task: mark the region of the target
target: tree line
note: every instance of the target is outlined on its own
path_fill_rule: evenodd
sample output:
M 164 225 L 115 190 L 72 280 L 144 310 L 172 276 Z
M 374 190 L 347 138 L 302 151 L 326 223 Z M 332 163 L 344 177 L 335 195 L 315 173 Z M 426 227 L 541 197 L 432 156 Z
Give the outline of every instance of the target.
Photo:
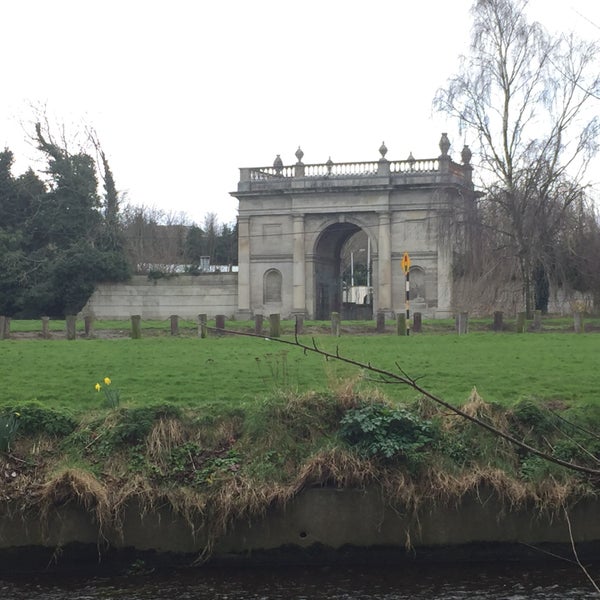
M 54 137 L 47 121 L 39 120 L 30 139 L 44 159 L 44 168 L 37 173 L 30 167 L 22 175 L 13 175 L 14 155 L 8 147 L 0 152 L 0 314 L 16 318 L 37 318 L 44 315 L 61 318 L 68 314 L 75 314 L 82 309 L 98 283 L 127 281 L 133 273 L 169 273 L 183 263 L 190 272 L 198 272 L 207 261 L 229 267 L 237 262 L 237 231 L 235 226 L 219 224 L 214 214 L 207 215 L 203 228 L 189 222 L 184 214 L 176 217 L 151 209 L 123 204 L 107 158 L 94 131 L 86 131 L 86 143 L 73 150 L 64 136 Z

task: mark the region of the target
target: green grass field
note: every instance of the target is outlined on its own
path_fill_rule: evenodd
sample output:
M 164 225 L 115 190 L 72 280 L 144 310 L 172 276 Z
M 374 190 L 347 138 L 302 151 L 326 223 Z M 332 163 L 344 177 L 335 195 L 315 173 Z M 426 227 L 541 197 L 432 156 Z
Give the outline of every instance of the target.
M 321 357 L 275 341 L 231 335 L 201 339 L 196 336 L 173 337 L 165 335 L 132 340 L 127 338 L 62 340 L 16 339 L 0 341 L 0 404 L 13 407 L 32 400 L 79 415 L 102 408 L 103 396 L 93 389 L 106 375 L 120 391 L 122 406 L 140 406 L 150 403 L 173 403 L 183 407 L 208 408 L 215 405 L 248 406 L 279 390 L 301 391 L 334 389 L 356 378 L 357 386 L 377 386 L 392 400 L 415 399 L 415 391 L 402 386 L 377 384 L 355 367 Z M 447 335 L 417 335 L 409 337 L 390 335 L 344 335 L 339 338 L 321 334 L 314 338 L 319 347 L 396 372 L 398 365 L 430 391 L 453 403 L 464 403 L 475 386 L 485 401 L 510 405 L 524 398 L 552 399 L 583 406 L 600 404 L 599 367 L 600 336 L 596 334 L 549 333 L 516 335 L 475 332 L 465 336 Z M 313 337 L 304 335 L 301 340 L 310 344 Z

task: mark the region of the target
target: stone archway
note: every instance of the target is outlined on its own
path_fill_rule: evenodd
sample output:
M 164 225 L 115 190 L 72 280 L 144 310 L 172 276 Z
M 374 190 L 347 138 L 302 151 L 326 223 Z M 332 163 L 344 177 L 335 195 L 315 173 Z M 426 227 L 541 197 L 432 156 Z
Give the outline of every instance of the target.
M 239 263 L 236 318 L 245 319 L 260 313 L 265 314 L 274 307 L 263 291 L 264 272 L 275 270 L 280 274 L 281 298 L 276 309 L 286 316 L 300 315 L 316 319 L 328 319 L 332 311 L 344 313 L 342 257 L 346 243 L 361 230 L 371 242 L 371 286 L 374 291 L 372 309 L 389 317 L 405 307 L 406 299 L 405 278 L 399 264 L 405 252 L 409 253 L 414 264 L 423 268 L 424 303 L 429 316 L 446 317 L 452 315 L 452 266 L 453 238 L 438 234 L 440 219 L 466 203 L 474 202 L 477 196 L 473 186 L 469 152 L 461 153 L 463 164 L 454 163 L 449 154 L 449 139 L 442 133 L 439 156 L 427 159 L 387 160 L 385 143 L 379 149 L 381 157 L 374 161 L 343 163 L 303 164 L 303 151 L 296 150 L 297 163 L 285 166 L 279 156 L 272 166 L 241 168 L 237 191 L 231 193 L 239 199 L 238 237 Z
M 370 288 L 371 266 L 370 245 L 367 234 L 357 225 L 349 222 L 331 224 L 323 230 L 317 240 L 314 252 L 314 260 L 315 320 L 329 319 L 332 312 L 339 312 L 344 320 L 372 319 L 372 288 Z

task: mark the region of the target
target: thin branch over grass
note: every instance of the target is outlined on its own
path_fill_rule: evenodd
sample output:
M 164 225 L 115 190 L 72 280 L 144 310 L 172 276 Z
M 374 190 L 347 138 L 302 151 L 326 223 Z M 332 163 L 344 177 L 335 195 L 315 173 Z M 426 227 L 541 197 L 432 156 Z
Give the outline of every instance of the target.
M 374 366 L 370 362 L 366 363 L 346 357 L 341 355 L 338 346 L 335 353 L 328 352 L 318 347 L 316 340 L 312 337 L 312 346 L 301 342 L 296 331 L 293 341 L 238 331 L 226 330 L 219 330 L 220 332 L 234 335 L 261 338 L 299 348 L 305 353 L 315 353 L 327 359 L 338 360 L 378 375 L 381 383 L 399 383 L 409 387 L 441 406 L 497 436 L 504 439 L 525 451 L 543 459 L 571 470 L 589 475 L 600 476 L 600 470 L 569 462 L 546 453 L 524 442 L 484 421 L 479 418 L 464 411 L 430 392 L 419 384 L 417 379 L 412 378 L 397 364 L 400 374 Z

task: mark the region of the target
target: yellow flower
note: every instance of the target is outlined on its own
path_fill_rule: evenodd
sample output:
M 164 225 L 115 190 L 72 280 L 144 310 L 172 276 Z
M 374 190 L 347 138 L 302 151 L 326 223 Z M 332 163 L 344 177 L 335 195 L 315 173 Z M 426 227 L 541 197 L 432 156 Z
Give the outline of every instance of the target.
M 101 385 L 98 383 L 96 383 L 94 387 L 95 387 L 95 388 L 98 393 L 101 389 Z
M 14 415 L 14 416 L 19 417 L 21 416 L 19 412 L 15 412 Z
M 111 379 L 109 377 L 105 377 L 104 379 L 104 383 L 107 385 L 110 385 L 111 383 Z

